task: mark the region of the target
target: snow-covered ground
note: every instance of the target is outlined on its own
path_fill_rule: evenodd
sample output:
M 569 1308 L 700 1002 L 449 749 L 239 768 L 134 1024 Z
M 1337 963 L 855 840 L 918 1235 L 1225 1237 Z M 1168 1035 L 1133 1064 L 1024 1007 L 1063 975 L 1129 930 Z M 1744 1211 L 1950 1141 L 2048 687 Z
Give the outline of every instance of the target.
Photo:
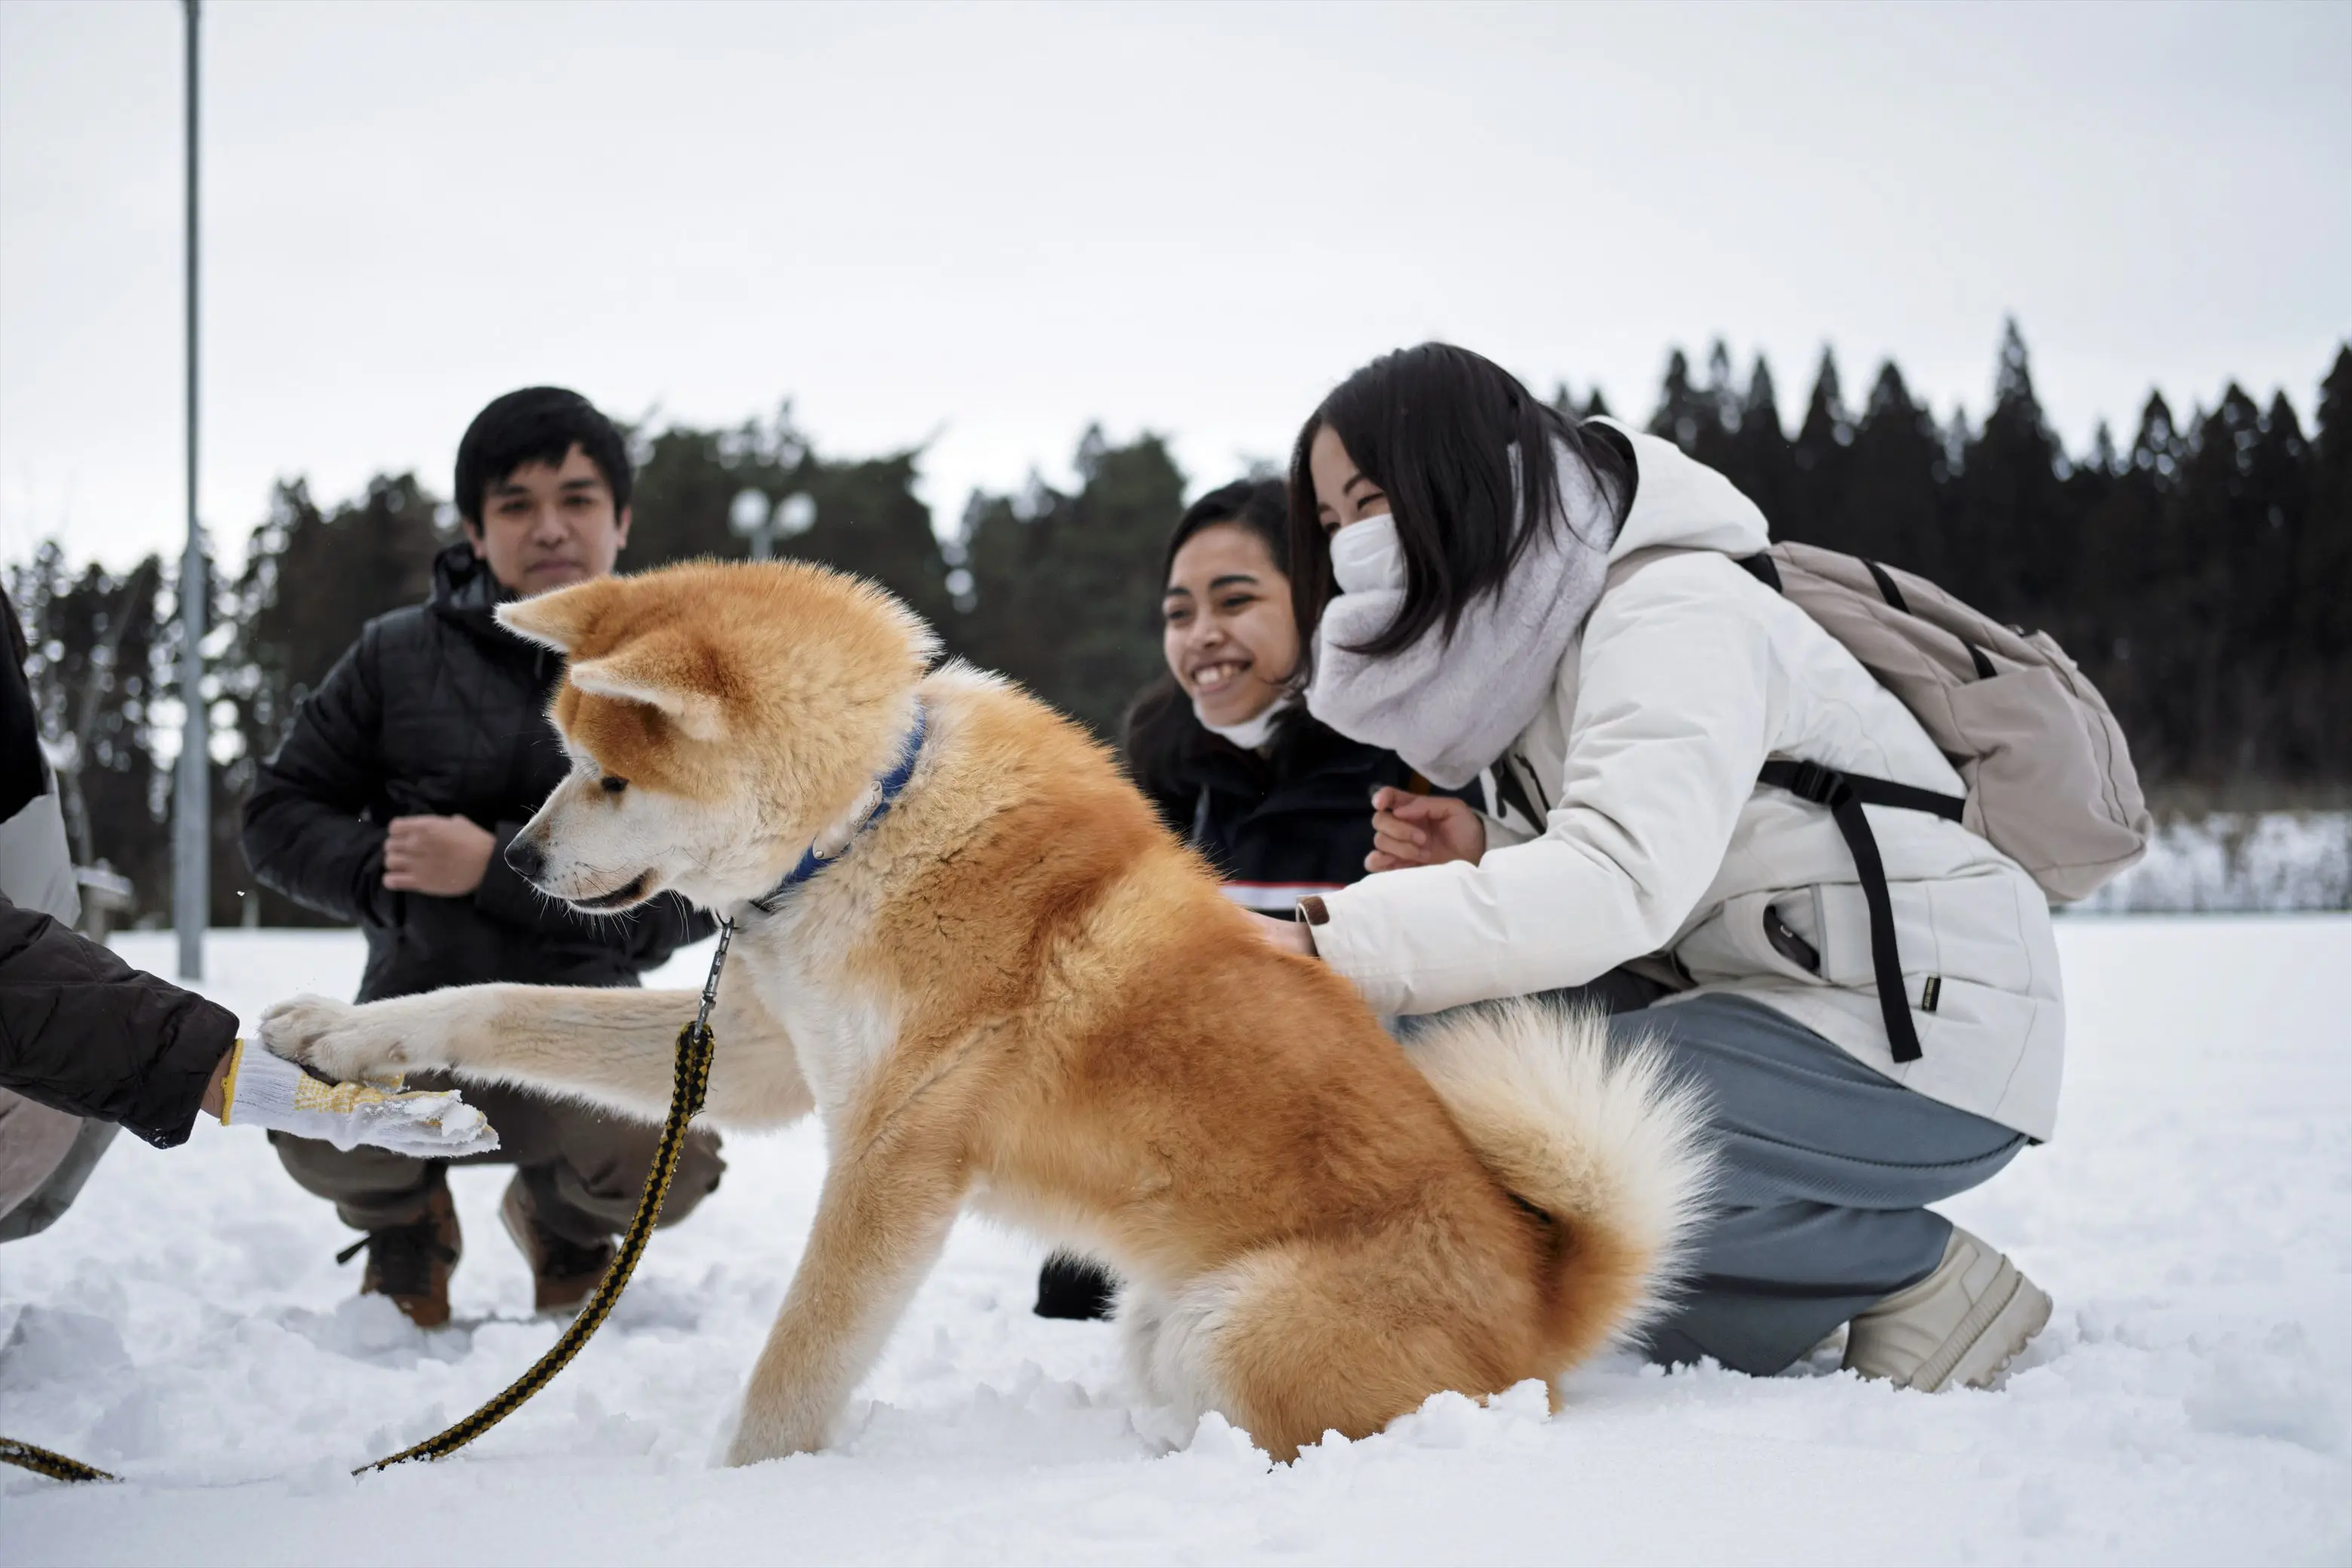
M 1531 1386 L 1485 1408 L 1445 1395 L 1378 1437 L 1327 1444 L 1279 1469 L 1215 1419 L 1189 1433 L 1132 1403 L 1109 1329 L 1030 1316 L 1036 1245 L 969 1222 L 910 1309 L 835 1451 L 731 1472 L 711 1468 L 713 1447 L 799 1253 L 821 1166 L 814 1131 L 731 1142 L 726 1184 L 687 1225 L 660 1234 L 613 1323 L 546 1394 L 457 1459 L 353 1481 L 346 1468 L 439 1428 L 519 1373 L 556 1331 L 527 1317 L 528 1277 L 494 1219 L 502 1173 L 459 1172 L 455 1185 L 469 1240 L 451 1331 L 418 1334 L 331 1261 L 347 1233 L 285 1179 L 259 1137 L 211 1124 L 168 1155 L 120 1140 L 72 1214 L 45 1236 L 2 1249 L 0 1430 L 126 1472 L 129 1486 L 69 1488 L 0 1470 L 0 1559 L 10 1563 L 1591 1562 L 2181 1563 L 2352 1561 L 2352 917 L 2069 921 L 2063 928 L 2074 1046 L 2060 1135 L 1949 1212 L 2012 1252 L 2059 1300 L 2054 1321 L 1999 1392 L 1925 1396 L 1858 1383 L 1823 1365 L 1762 1381 L 1702 1369 L 1668 1376 L 1620 1359 L 1575 1374 L 1559 1417 Z M 292 990 L 349 994 L 360 952 L 347 934 L 216 935 L 209 990 L 245 1015 Z M 133 962 L 166 964 L 168 937 L 123 938 Z
M 2175 913 L 2228 911 L 2343 910 L 2352 908 L 2352 812 L 2211 813 L 2164 823 L 2142 862 L 2067 911 L 2071 913 Z

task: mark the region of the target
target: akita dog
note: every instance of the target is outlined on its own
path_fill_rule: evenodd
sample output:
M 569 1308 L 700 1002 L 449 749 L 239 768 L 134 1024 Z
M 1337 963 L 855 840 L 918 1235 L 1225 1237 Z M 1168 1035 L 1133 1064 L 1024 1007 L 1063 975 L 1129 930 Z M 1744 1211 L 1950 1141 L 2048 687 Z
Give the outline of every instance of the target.
M 1480 1395 L 1561 1372 L 1641 1322 L 1669 1286 L 1706 1179 L 1698 1107 L 1646 1048 L 1612 1048 L 1600 1020 L 1524 1004 L 1444 1017 L 1402 1048 L 1338 974 L 1265 943 L 1203 862 L 1165 830 L 1101 745 L 1006 680 L 937 658 L 933 634 L 900 603 L 866 583 L 805 563 L 691 564 L 580 584 L 499 609 L 507 627 L 567 656 L 552 714 L 575 766 L 513 845 L 509 859 L 541 889 L 584 910 L 619 911 L 669 889 L 736 921 L 718 1001 L 707 1115 L 726 1128 L 774 1128 L 814 1110 L 824 1119 L 830 1161 L 816 1218 L 785 1302 L 751 1377 L 729 1457 L 737 1464 L 819 1448 L 966 1205 L 1107 1259 L 1125 1282 L 1118 1311 L 1146 1395 L 1192 1412 L 1216 1409 L 1282 1459 L 1331 1430 L 1360 1437 L 1445 1389 Z M 274 1006 L 261 1026 L 268 1047 L 341 1080 L 422 1068 L 540 1088 L 651 1121 L 665 1114 L 693 993 L 488 984 L 354 1006 L 311 996 Z

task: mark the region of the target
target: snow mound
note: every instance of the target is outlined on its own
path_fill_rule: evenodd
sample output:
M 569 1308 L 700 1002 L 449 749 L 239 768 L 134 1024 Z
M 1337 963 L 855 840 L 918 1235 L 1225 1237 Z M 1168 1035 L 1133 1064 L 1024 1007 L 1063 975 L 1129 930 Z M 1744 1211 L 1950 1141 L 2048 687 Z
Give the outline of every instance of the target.
M 831 1452 L 733 1471 L 713 1468 L 740 1387 L 782 1295 L 813 1213 L 823 1151 L 814 1129 L 730 1142 L 726 1183 L 686 1224 L 659 1233 L 614 1321 L 550 1389 L 455 1460 L 353 1480 L 348 1468 L 439 1429 L 511 1381 L 558 1331 L 529 1315 L 529 1278 L 495 1221 L 502 1171 L 459 1171 L 453 1184 L 468 1238 L 449 1331 L 419 1333 L 331 1260 L 348 1233 L 288 1181 L 259 1137 L 211 1124 L 168 1155 L 119 1140 L 72 1213 L 45 1235 L 0 1249 L 0 1430 L 126 1473 L 126 1487 L 71 1489 L 0 1470 L 0 1563 L 1322 1563 L 1327 1562 L 2345 1563 L 2352 1545 L 2352 917 L 2072 921 L 2062 928 L 2074 1045 L 2059 1135 L 1948 1212 L 2013 1255 L 2059 1301 L 2054 1320 L 1998 1391 L 1922 1396 L 1846 1377 L 1831 1350 L 1771 1380 L 1605 1358 L 1570 1379 L 1560 1415 L 1535 1384 L 1480 1403 L 1447 1393 L 1367 1440 L 1327 1439 L 1280 1468 L 1219 1416 L 1187 1425 L 1138 1400 L 1112 1330 L 1032 1317 L 1037 1245 L 967 1222 L 912 1304 Z M 218 934 L 207 989 L 246 1016 L 293 990 L 349 994 L 362 951 L 346 933 Z M 127 937 L 133 962 L 167 965 L 169 938 Z M 699 979 L 690 952 L 669 983 Z
M 2273 812 L 2254 814 L 2213 813 L 2162 825 L 2144 860 L 2086 900 L 2067 907 L 2071 913 L 2159 913 L 2345 910 L 2352 908 L 2352 812 Z

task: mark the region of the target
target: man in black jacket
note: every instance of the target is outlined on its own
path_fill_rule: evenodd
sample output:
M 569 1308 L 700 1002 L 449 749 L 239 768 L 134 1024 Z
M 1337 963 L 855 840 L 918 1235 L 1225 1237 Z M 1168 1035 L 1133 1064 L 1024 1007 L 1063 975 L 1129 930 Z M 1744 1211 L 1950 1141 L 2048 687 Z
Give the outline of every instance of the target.
M 283 743 L 262 767 L 244 816 L 244 847 L 256 877 L 302 903 L 363 925 L 370 951 L 359 1002 L 478 982 L 628 985 L 711 926 L 672 897 L 616 920 L 585 917 L 537 893 L 505 863 L 505 847 L 569 768 L 546 711 L 562 665 L 555 656 L 510 636 L 492 617 L 496 604 L 609 574 L 628 533 L 632 469 L 620 433 L 578 394 L 532 387 L 497 399 L 478 415 L 459 445 L 455 489 L 465 537 L 436 558 L 431 601 L 376 618 L 302 707 Z M 656 1141 L 656 1131 L 516 1089 L 469 1088 L 504 1143 L 489 1160 L 519 1167 L 501 1210 L 508 1230 L 532 1263 L 541 1310 L 572 1308 L 593 1289 L 630 1217 Z M 446 1321 L 447 1279 L 461 1246 L 440 1163 L 275 1135 L 283 1163 L 305 1189 L 333 1201 L 345 1222 L 367 1233 L 363 1292 L 387 1294 L 420 1325 Z M 716 1185 L 722 1168 L 714 1134 L 692 1135 L 663 1215 L 679 1219 Z

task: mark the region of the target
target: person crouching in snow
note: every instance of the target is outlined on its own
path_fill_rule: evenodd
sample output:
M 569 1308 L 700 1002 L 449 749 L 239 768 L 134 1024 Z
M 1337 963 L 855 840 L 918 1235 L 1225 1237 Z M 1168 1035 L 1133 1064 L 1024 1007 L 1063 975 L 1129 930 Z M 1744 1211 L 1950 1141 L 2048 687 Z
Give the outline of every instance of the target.
M 339 1142 L 461 1154 L 495 1148 L 496 1135 L 454 1092 L 400 1092 L 384 1087 L 318 1085 L 291 1063 L 257 1048 L 247 1054 L 231 1013 L 196 994 L 131 967 L 108 949 L 71 930 L 80 904 L 54 778 L 41 752 L 35 705 L 23 668 L 28 647 L 13 607 L 0 593 L 0 1242 L 24 1239 L 52 1226 L 73 1202 L 121 1127 L 164 1150 L 184 1143 L 200 1110 L 227 1124 L 283 1130 Z
M 501 395 L 478 415 L 458 445 L 455 494 L 465 536 L 436 558 L 431 600 L 376 617 L 301 706 L 279 747 L 260 767 L 244 814 L 243 847 L 257 879 L 299 902 L 363 927 L 370 953 L 358 1002 L 481 982 L 627 986 L 714 925 L 669 894 L 622 917 L 597 920 L 542 896 L 505 860 L 506 847 L 571 767 L 546 711 L 562 668 L 559 657 L 511 635 L 493 618 L 499 603 L 610 574 L 628 535 L 632 468 L 621 433 L 580 395 L 538 386 Z M 501 1205 L 502 1223 L 532 1268 L 538 1310 L 572 1311 L 595 1289 L 636 1206 L 660 1131 L 527 1089 L 501 1085 L 468 1089 L 505 1141 L 486 1161 L 517 1167 Z M 288 1173 L 365 1236 L 362 1294 L 384 1294 L 421 1327 L 447 1321 L 449 1278 L 463 1246 L 442 1163 L 282 1136 L 274 1141 Z M 715 1132 L 690 1131 L 661 1220 L 677 1222 L 717 1185 L 724 1167 Z
M 1917 1005 L 1923 1058 L 1898 1064 L 1875 988 L 1853 858 L 1827 808 L 1759 781 L 1768 760 L 1790 759 L 1957 796 L 1961 781 L 1908 710 L 1823 628 L 1738 563 L 1768 546 L 1766 519 L 1730 483 L 1664 440 L 1558 413 L 1484 357 L 1435 342 L 1382 356 L 1339 384 L 1301 429 L 1292 460 L 1292 552 L 1300 625 L 1313 629 L 1308 711 L 1343 734 L 1394 751 L 1442 785 L 1491 780 L 1492 816 L 1449 798 L 1382 792 L 1373 821 L 1375 877 L 1302 901 L 1301 920 L 1264 922 L 1270 942 L 1327 963 L 1407 1032 L 1414 1016 L 1496 998 L 1549 993 L 1617 1007 L 1612 1029 L 1656 1037 L 1711 1100 L 1722 1176 L 1690 1291 L 1652 1336 L 1653 1356 L 1772 1374 L 1847 1324 L 1846 1367 L 1912 1387 L 1987 1384 L 2048 1321 L 2051 1300 L 2001 1254 L 1924 1206 L 1983 1182 L 2053 1129 L 2063 1049 L 2063 1001 L 2047 899 L 2026 872 L 1976 834 L 1927 812 L 1871 809 L 1904 955 L 1942 966 Z
M 1305 713 L 1294 688 L 1300 642 L 1289 574 L 1289 495 L 1281 479 L 1238 480 L 1204 494 L 1181 514 L 1164 546 L 1160 610 L 1167 673 L 1140 694 L 1127 714 L 1122 752 L 1129 773 L 1166 825 L 1211 862 L 1236 903 L 1287 921 L 1298 899 L 1359 881 L 1374 844 L 1368 804 L 1377 789 L 1424 791 L 1430 787 L 1391 752 L 1348 739 Z M 1114 1283 L 1103 1270 L 1069 1254 L 1055 1254 L 1041 1271 L 1035 1312 L 1050 1318 L 1107 1317 Z

